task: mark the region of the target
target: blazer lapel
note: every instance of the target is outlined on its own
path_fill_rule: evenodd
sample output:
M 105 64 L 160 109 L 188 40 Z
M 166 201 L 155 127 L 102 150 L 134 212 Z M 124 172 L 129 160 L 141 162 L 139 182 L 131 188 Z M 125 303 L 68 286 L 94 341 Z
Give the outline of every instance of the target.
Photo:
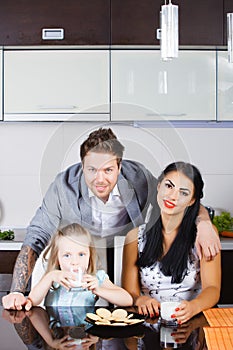
M 82 223 L 84 223 L 90 225 L 92 224 L 92 211 L 90 199 L 88 193 L 88 189 L 84 179 L 84 178 L 83 174 L 81 177 L 80 186 L 80 196 L 78 201 L 79 205 L 80 215 L 81 213 L 81 219 Z
M 142 215 L 134 189 L 130 186 L 127 180 L 120 174 L 119 176 L 117 185 L 123 202 L 125 206 L 129 216 L 132 222 L 135 227 L 138 226 L 143 223 L 143 215 Z

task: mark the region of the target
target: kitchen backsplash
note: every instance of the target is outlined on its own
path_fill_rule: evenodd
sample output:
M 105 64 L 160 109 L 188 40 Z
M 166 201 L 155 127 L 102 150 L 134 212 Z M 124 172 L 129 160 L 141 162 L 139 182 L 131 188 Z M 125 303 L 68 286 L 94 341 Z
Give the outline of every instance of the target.
M 28 225 L 37 208 L 41 203 L 42 197 L 56 174 L 75 162 L 79 161 L 79 146 L 91 131 L 101 126 L 111 126 L 118 137 L 126 147 L 125 158 L 137 160 L 141 162 L 157 176 L 164 167 L 171 161 L 182 160 L 191 162 L 199 168 L 203 175 L 205 183 L 203 204 L 214 207 L 216 211 L 227 210 L 233 214 L 233 192 L 232 188 L 233 172 L 233 164 L 230 152 L 233 148 L 233 128 L 176 128 L 171 126 L 163 128 L 138 128 L 126 124 L 76 123 L 4 123 L 0 125 L 0 198 L 1 212 L 0 227 L 24 227 Z

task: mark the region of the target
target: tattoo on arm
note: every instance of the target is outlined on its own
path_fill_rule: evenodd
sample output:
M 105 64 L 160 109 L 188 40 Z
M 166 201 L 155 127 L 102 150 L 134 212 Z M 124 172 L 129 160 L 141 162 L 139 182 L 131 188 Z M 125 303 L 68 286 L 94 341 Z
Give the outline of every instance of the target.
M 27 344 L 32 344 L 33 341 L 36 336 L 36 332 L 30 321 L 31 320 L 27 317 L 20 323 L 13 324 L 18 334 L 24 343 L 24 344 L 29 345 Z
M 13 278 L 11 288 L 11 292 L 15 291 L 24 293 L 26 289 L 28 282 L 29 279 L 32 273 L 37 257 L 36 253 L 35 253 L 31 247 L 27 246 L 23 246 L 17 258 L 15 265 L 13 274 Z

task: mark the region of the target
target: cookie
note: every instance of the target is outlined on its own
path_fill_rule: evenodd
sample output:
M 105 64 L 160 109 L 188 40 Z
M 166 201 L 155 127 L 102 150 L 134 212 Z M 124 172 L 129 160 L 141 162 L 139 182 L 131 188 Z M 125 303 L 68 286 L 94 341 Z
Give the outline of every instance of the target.
M 122 309 L 116 309 L 112 312 L 111 316 L 112 314 L 112 316 L 116 321 L 116 319 L 121 320 L 125 319 L 127 317 L 128 313 L 126 310 Z
M 105 319 L 109 320 L 111 318 L 112 314 L 108 309 L 104 308 L 99 308 L 96 310 L 96 314 L 102 318 Z
M 96 314 L 92 313 L 88 313 L 87 312 L 86 317 L 94 321 L 97 321 L 101 319 L 101 317 Z
M 95 322 L 96 325 L 110 325 L 111 323 L 109 320 L 103 319 L 102 320 L 96 321 Z
M 144 321 L 141 319 L 130 319 L 128 323 L 131 324 L 129 325 L 140 323 Z

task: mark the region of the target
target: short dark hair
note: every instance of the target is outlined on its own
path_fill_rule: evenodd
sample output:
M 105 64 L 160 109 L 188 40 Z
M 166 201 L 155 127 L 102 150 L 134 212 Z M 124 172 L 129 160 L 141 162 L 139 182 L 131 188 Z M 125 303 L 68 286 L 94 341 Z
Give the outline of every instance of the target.
M 99 128 L 99 129 L 90 133 L 88 137 L 82 144 L 80 148 L 80 156 L 82 163 L 84 159 L 88 152 L 105 153 L 109 153 L 114 155 L 117 157 L 117 161 L 118 165 L 121 163 L 123 155 L 124 150 L 124 146 L 120 143 L 116 136 L 110 128 L 106 129 L 102 128 Z

